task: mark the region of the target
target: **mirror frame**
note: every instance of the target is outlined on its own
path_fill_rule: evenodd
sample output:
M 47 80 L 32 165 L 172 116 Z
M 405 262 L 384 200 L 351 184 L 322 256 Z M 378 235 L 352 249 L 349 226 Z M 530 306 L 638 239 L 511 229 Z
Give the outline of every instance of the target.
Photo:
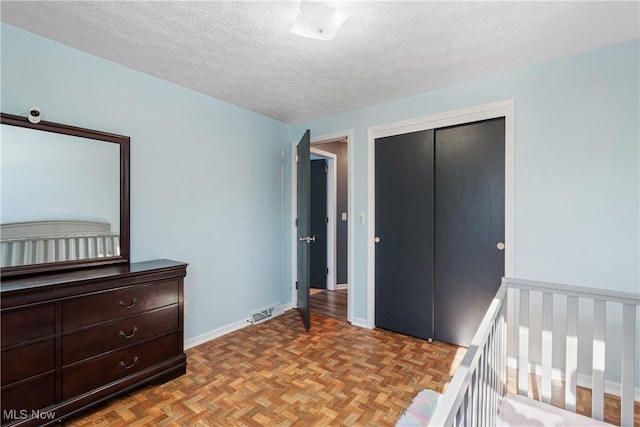
M 106 258 L 52 262 L 0 268 L 1 278 L 59 271 L 88 267 L 110 265 L 129 262 L 130 254 L 130 137 L 52 122 L 42 121 L 36 124 L 32 123 L 25 117 L 0 112 L 0 124 L 22 127 L 44 132 L 49 132 L 119 144 L 120 148 L 120 255 Z

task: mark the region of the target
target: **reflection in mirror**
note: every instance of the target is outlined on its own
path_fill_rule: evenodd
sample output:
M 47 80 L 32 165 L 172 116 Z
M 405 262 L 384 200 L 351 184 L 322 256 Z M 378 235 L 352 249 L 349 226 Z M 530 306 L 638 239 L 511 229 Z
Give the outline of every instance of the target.
M 38 266 L 37 271 L 56 270 L 98 261 L 124 262 L 128 256 L 128 137 L 109 134 L 47 122 L 32 126 L 23 118 L 2 114 L 0 161 L 1 242 L 0 263 L 3 275 L 14 270 L 22 271 L 29 266 Z

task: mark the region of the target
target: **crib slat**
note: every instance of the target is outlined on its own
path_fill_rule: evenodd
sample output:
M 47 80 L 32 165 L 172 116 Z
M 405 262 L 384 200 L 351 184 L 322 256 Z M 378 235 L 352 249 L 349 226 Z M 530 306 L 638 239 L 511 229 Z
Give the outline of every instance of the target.
M 569 296 L 567 299 L 567 323 L 566 346 L 565 377 L 565 408 L 572 412 L 576 412 L 576 399 L 578 347 L 578 337 L 577 333 L 578 315 L 578 297 Z
M 62 261 L 66 260 L 61 251 L 60 245 L 61 241 L 61 239 L 55 239 L 53 240 L 54 244 L 54 250 L 55 260 L 58 261 Z
M 487 401 L 487 364 L 486 345 L 483 352 L 484 354 L 481 360 L 482 365 L 481 366 L 482 377 L 481 388 L 481 401 L 480 405 L 481 411 L 480 425 L 487 425 L 488 406 Z
M 500 310 L 499 319 L 500 331 L 498 352 L 499 366 L 498 389 L 497 389 L 499 397 L 498 408 L 500 408 L 503 395 L 506 393 L 506 379 L 507 341 L 506 312 L 507 305 L 505 300 Z
M 509 335 L 508 326 L 508 308 L 505 303 L 502 308 L 502 317 L 501 315 L 502 331 L 501 358 L 502 358 L 501 396 L 505 395 L 507 391 L 507 380 L 508 376 L 507 372 L 508 366 L 508 355 L 507 351 Z
M 40 240 L 35 243 L 38 248 L 38 254 L 36 258 L 38 259 L 38 263 L 42 262 L 46 262 L 55 261 L 55 248 L 54 244 L 55 240 L 51 240 L 47 239 L 46 241 Z
M 74 239 L 75 258 L 76 260 L 80 259 L 80 243 L 81 239 L 79 238 L 78 238 Z
M 492 362 L 489 365 L 489 398 L 491 399 L 489 402 L 489 420 L 488 418 L 489 425 L 495 425 L 496 421 L 494 415 L 498 409 L 496 406 L 496 393 L 498 386 L 496 379 L 497 375 L 496 356 L 496 352 L 497 324 L 494 322 L 491 326 L 491 332 L 489 335 L 489 353 L 491 357 L 488 359 Z
M 501 338 L 500 333 L 501 335 L 500 313 L 499 313 L 495 323 L 494 340 L 494 368 L 495 372 L 494 377 L 494 411 L 493 424 L 497 424 L 497 416 L 499 409 L 499 404 L 501 396 L 500 389 L 500 381 L 501 363 L 500 365 Z
M 477 371 L 478 373 L 478 412 L 477 425 L 483 425 L 484 414 L 486 407 L 484 400 L 485 391 L 484 388 L 485 383 L 484 372 L 484 361 L 485 357 L 483 352 L 478 361 Z
M 501 346 L 500 348 L 501 337 L 500 312 L 498 314 L 495 325 L 493 338 L 494 342 L 494 347 L 493 351 L 494 355 L 494 380 L 493 387 L 494 401 L 493 406 L 494 406 L 492 423 L 497 425 L 497 416 L 499 409 L 499 404 L 501 396 L 500 389 L 500 374 L 501 370 L 500 357 Z
M 27 242 L 25 241 L 21 241 L 17 243 L 17 263 L 14 265 L 24 265 L 28 261 L 26 257 L 26 252 Z
M 604 414 L 604 381 L 605 359 L 605 333 L 606 311 L 606 302 L 602 300 L 594 300 L 593 335 L 593 370 L 592 377 L 593 381 L 592 388 L 592 418 L 599 420 L 603 420 Z
M 480 375 L 480 371 L 479 368 L 476 372 L 475 395 L 475 404 L 476 406 L 474 416 L 475 419 L 474 422 L 476 425 L 480 425 L 480 420 L 482 415 L 481 396 L 481 389 L 482 381 Z
M 552 361 L 553 349 L 552 345 L 553 341 L 553 294 L 544 292 L 543 296 L 542 343 L 541 341 L 542 351 L 542 388 L 541 393 L 543 403 L 551 403 L 552 385 Z
M 27 262 L 26 255 L 26 248 L 27 242 L 23 241 L 18 243 L 18 261 L 17 265 L 23 265 Z
M 70 245 L 70 239 L 64 239 L 63 242 L 64 254 L 65 260 L 71 260 Z
M 471 399 L 471 405 L 472 409 L 471 416 L 471 425 L 478 425 L 478 411 L 479 407 L 478 398 L 478 372 L 479 371 L 475 370 L 472 376 L 471 385 L 472 394 Z
M 518 372 L 518 394 L 525 396 L 528 395 L 528 378 L 529 344 L 529 290 L 520 289 L 520 302 L 519 306 L 520 310 L 519 333 L 519 349 Z
M 470 388 L 467 388 L 466 393 L 465 391 L 463 402 L 463 407 L 462 405 L 461 409 L 463 412 L 463 425 L 468 426 L 466 425 L 470 425 L 470 398 L 469 400 L 470 392 Z
M 621 378 L 621 426 L 630 426 L 634 425 L 634 390 L 635 368 L 635 347 L 636 325 L 636 306 L 631 304 L 623 304 L 623 342 L 622 355 Z
M 485 425 L 489 425 L 489 419 L 491 407 L 490 402 L 491 397 L 490 390 L 491 392 L 490 383 L 490 376 L 491 372 L 489 344 L 490 344 L 490 337 L 487 338 L 487 343 L 485 347 L 485 356 L 483 361 L 484 379 L 484 411 L 483 422 Z
M 7 245 L 7 249 L 6 262 L 4 265 L 8 266 L 12 266 L 14 265 L 13 260 L 13 243 L 8 243 Z
M 38 255 L 39 248 L 40 246 L 39 241 L 33 240 L 29 241 L 29 245 L 25 248 L 27 253 L 25 264 L 34 264 L 39 262 Z

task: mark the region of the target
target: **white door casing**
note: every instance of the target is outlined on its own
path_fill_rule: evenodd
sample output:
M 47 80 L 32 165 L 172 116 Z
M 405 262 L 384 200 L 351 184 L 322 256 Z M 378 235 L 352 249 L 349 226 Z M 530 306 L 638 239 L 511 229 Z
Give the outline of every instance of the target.
M 327 264 L 328 272 L 326 280 L 326 288 L 329 290 L 336 290 L 336 270 L 337 266 L 336 261 L 336 236 L 337 232 L 336 227 L 337 216 L 336 212 L 337 200 L 337 173 L 336 164 L 337 156 L 333 153 L 328 152 L 312 147 L 311 148 L 311 154 L 322 157 L 327 161 L 328 170 L 327 175 L 327 243 Z

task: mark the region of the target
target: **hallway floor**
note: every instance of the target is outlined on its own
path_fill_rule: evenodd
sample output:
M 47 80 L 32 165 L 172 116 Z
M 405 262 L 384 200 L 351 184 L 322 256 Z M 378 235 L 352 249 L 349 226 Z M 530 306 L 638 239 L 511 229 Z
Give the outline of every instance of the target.
M 320 314 L 346 321 L 347 319 L 347 290 L 345 289 L 331 291 L 326 289 L 324 290 L 317 290 L 310 298 L 310 302 L 311 312 Z

